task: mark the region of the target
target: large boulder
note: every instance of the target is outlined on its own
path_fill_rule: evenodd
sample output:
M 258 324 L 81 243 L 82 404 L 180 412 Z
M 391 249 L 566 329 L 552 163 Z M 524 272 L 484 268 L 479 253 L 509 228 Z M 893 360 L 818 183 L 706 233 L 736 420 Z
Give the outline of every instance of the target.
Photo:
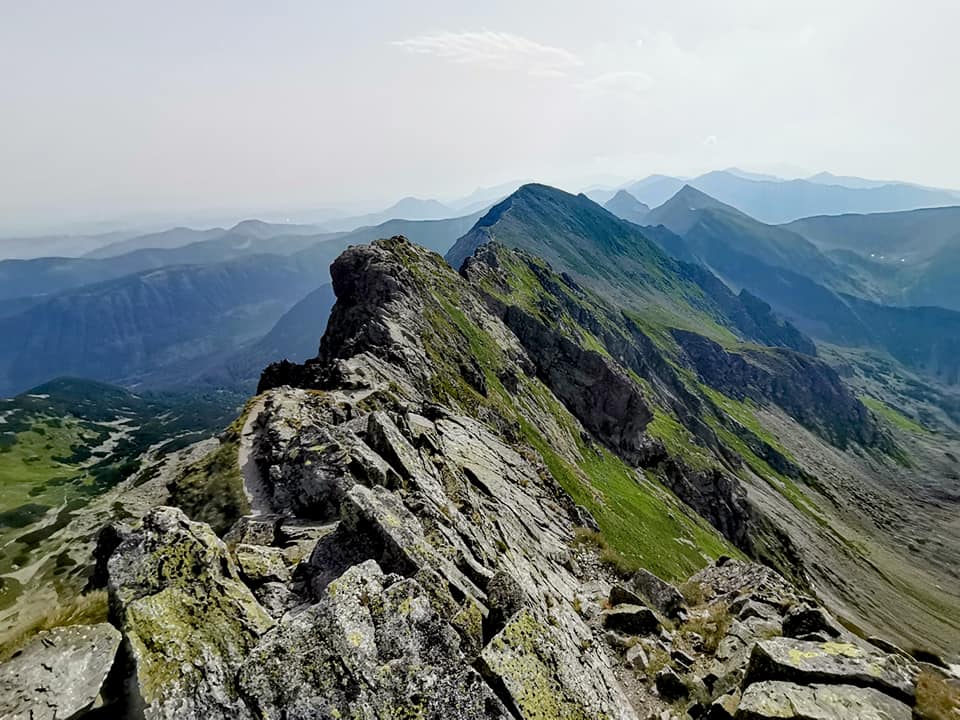
M 121 638 L 120 633 L 107 622 L 94 625 L 78 625 L 58 628 L 40 633 L 32 642 L 0 666 L 0 717 L 10 720 L 55 720 L 75 717 L 94 706 L 113 663 Z
M 817 685 L 803 686 L 781 681 L 757 682 L 747 688 L 742 697 L 735 716 L 736 720 L 852 720 L 911 720 L 911 710 L 907 705 L 875 689 L 844 685 Z
M 647 598 L 651 606 L 670 618 L 678 618 L 686 609 L 685 600 L 677 588 L 645 569 L 640 569 L 631 579 L 631 584 L 634 589 Z
M 852 643 L 836 642 L 809 642 L 780 637 L 757 642 L 752 649 L 745 679 L 747 683 L 769 680 L 779 680 L 805 684 L 813 683 L 846 684 L 875 688 L 912 705 L 919 668 L 903 656 L 865 649 Z
M 783 634 L 788 637 L 799 638 L 816 633 L 832 638 L 841 636 L 841 630 L 822 608 L 803 604 L 797 604 L 790 608 L 783 617 L 782 626 Z
M 356 565 L 328 585 L 320 602 L 272 629 L 252 652 L 239 673 L 242 691 L 261 720 L 304 720 L 316 718 L 373 718 L 414 717 L 432 720 L 455 717 L 461 720 L 511 719 L 510 713 L 462 655 L 459 634 L 435 611 L 433 597 L 414 579 L 384 573 L 373 560 Z
M 626 699 L 610 681 L 584 660 L 588 653 L 572 645 L 573 637 L 540 620 L 528 610 L 520 610 L 482 650 L 480 660 L 483 674 L 495 685 L 505 689 L 519 718 L 526 720 L 544 720 L 556 718 L 575 720 L 606 718 L 613 720 L 635 720 L 636 716 Z
M 206 524 L 192 522 L 177 508 L 160 507 L 145 515 L 142 527 L 120 545 L 108 562 L 111 611 L 123 631 L 133 665 L 135 685 L 146 719 L 200 717 L 207 719 L 253 717 L 240 696 L 236 683 L 236 672 L 258 640 L 275 623 L 242 581 L 225 545 Z
M 657 631 L 660 627 L 660 622 L 656 615 L 651 609 L 640 605 L 622 604 L 603 611 L 602 616 L 602 623 L 604 628 L 630 635 L 646 635 Z

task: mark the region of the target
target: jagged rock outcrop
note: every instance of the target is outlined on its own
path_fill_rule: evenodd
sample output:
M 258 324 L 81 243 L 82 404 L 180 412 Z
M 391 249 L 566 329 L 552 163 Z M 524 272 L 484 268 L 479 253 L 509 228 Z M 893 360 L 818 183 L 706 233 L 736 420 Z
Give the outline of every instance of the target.
M 782 679 L 800 683 L 837 682 L 874 688 L 907 702 L 913 703 L 919 668 L 915 663 L 897 654 L 887 654 L 865 648 L 852 642 L 812 642 L 781 637 L 757 642 L 752 650 L 746 677 L 747 683 L 770 679 Z
M 680 344 L 701 378 L 712 387 L 735 399 L 750 398 L 759 402 L 771 402 L 782 407 L 802 424 L 813 429 L 831 441 L 844 447 L 850 442 L 890 449 L 890 439 L 885 436 L 865 406 L 844 386 L 836 372 L 823 362 L 803 354 L 780 350 L 748 351 L 741 353 L 728 352 L 709 338 L 688 331 L 675 329 L 672 334 Z
M 55 720 L 78 717 L 96 705 L 122 639 L 120 633 L 106 622 L 91 626 L 85 625 L 67 626 L 40 633 L 30 644 L 0 666 L 0 716 L 9 720 Z
M 666 616 L 672 619 L 679 619 L 686 612 L 686 603 L 681 593 L 672 585 L 645 569 L 641 568 L 631 578 L 631 585 L 644 595 L 655 608 Z
M 125 647 L 131 659 L 136 695 L 130 702 L 135 707 L 141 704 L 147 720 L 192 717 L 221 718 L 254 718 L 239 694 L 235 675 L 244 659 L 274 622 L 242 581 L 225 545 L 206 524 L 192 522 L 177 508 L 158 508 L 145 516 L 141 528 L 117 547 L 108 563 L 111 616 L 124 634 Z
M 416 579 L 383 573 L 375 561 L 369 560 L 353 566 L 325 588 L 321 601 L 267 633 L 244 664 L 239 674 L 242 691 L 257 718 L 293 720 L 322 717 L 416 717 L 439 720 L 450 716 L 451 707 L 463 720 L 510 719 L 510 714 L 492 690 L 463 657 L 460 636 L 443 615 L 445 610 Z
M 643 398 L 640 388 L 616 365 L 599 353 L 586 350 L 538 321 L 530 314 L 515 306 L 504 309 L 503 320 L 527 350 L 537 369 L 537 373 L 589 430 L 610 443 L 611 447 L 634 464 L 647 465 L 664 454 L 662 447 L 643 432 L 653 417 L 653 413 Z

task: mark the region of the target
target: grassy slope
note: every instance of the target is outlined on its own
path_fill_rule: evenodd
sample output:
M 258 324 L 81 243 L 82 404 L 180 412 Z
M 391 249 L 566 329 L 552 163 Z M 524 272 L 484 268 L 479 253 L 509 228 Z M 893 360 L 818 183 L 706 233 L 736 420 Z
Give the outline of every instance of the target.
M 913 559 L 918 569 L 913 577 L 902 571 L 912 562 L 903 555 L 902 539 L 890 537 L 887 523 L 897 515 L 896 498 L 909 489 L 911 507 L 926 508 L 932 523 L 940 522 L 942 499 L 930 506 L 929 501 L 943 491 L 942 478 L 950 476 L 950 452 L 934 464 L 931 460 L 931 437 L 921 426 L 891 408 L 868 401 L 878 418 L 897 439 L 892 456 L 857 447 L 843 452 L 796 425 L 781 411 L 776 411 L 785 424 L 769 425 L 770 408 L 731 398 L 704 384 L 683 365 L 682 354 L 669 333 L 670 319 L 639 311 L 619 314 L 640 327 L 680 378 L 685 388 L 703 402 L 699 415 L 725 447 L 743 458 L 742 466 L 732 463 L 694 437 L 651 382 L 629 372 L 653 407 L 654 417 L 646 432 L 662 440 L 670 453 L 696 468 L 720 467 L 739 476 L 753 495 L 759 493 L 766 498 L 761 504 L 779 518 L 804 549 L 819 548 L 810 558 L 820 568 L 840 560 L 854 584 L 835 579 L 842 593 L 826 592 L 836 607 L 846 607 L 857 619 L 881 618 L 873 631 L 891 632 L 883 614 L 869 605 L 868 595 L 897 600 L 898 613 L 904 618 L 904 641 L 937 646 L 957 632 L 943 611 L 953 600 L 939 592 L 924 592 L 923 587 L 932 587 L 943 563 L 930 560 L 940 551 L 931 547 L 923 559 Z M 595 512 L 610 547 L 628 561 L 651 563 L 648 551 L 659 543 L 672 554 L 674 545 L 668 538 L 673 530 L 660 528 L 642 549 L 642 528 L 658 526 L 637 506 L 629 508 L 630 515 L 610 510 L 616 505 L 630 506 L 617 491 L 637 492 L 629 483 L 620 484 L 610 467 L 587 467 L 594 456 L 580 447 L 575 432 L 545 432 L 543 422 L 524 427 L 524 434 L 571 495 Z M 517 305 L 582 346 L 610 357 L 614 355 L 604 343 L 603 334 L 624 332 L 615 309 L 590 291 L 574 292 L 555 276 L 550 291 L 567 296 L 601 325 L 601 335 L 594 335 L 583 323 L 562 309 L 538 279 L 546 268 L 541 260 L 520 253 L 504 251 L 496 256 L 509 280 L 502 285 L 491 282 L 484 289 L 504 303 Z M 848 517 L 864 496 L 874 495 L 877 473 L 898 478 L 899 486 L 885 495 L 877 516 Z M 678 572 L 691 559 L 681 556 L 664 560 L 658 569 L 666 575 Z M 722 343 L 729 352 L 763 350 L 728 337 Z M 775 469 L 765 458 L 772 453 L 781 455 L 788 464 Z M 842 473 L 821 459 L 832 455 L 842 462 Z M 775 558 L 776 548 L 759 539 L 760 550 Z M 561 452 L 565 437 L 572 440 L 573 452 Z M 701 549 L 710 546 L 700 537 Z
M 485 330 L 479 327 L 460 309 L 462 288 L 446 267 L 438 265 L 437 272 L 426 272 L 413 261 L 408 266 L 419 275 L 424 288 L 428 288 L 436 303 L 427 313 L 434 332 L 422 339 L 435 367 L 434 391 L 438 398 L 476 416 L 495 414 L 504 426 L 516 428 L 517 442 L 535 451 L 561 486 L 580 504 L 588 508 L 599 523 L 604 540 L 612 550 L 608 557 L 623 570 L 643 566 L 671 580 L 680 580 L 721 554 L 740 555 L 718 532 L 663 487 L 629 466 L 609 451 L 583 439 L 580 424 L 541 381 L 523 375 L 517 392 L 508 392 L 497 375 L 504 364 L 503 350 Z M 464 381 L 454 359 L 458 352 L 471 354 L 482 368 L 488 389 L 486 398 Z M 515 286 L 517 294 L 533 301 L 538 285 L 530 274 L 523 283 L 519 278 Z

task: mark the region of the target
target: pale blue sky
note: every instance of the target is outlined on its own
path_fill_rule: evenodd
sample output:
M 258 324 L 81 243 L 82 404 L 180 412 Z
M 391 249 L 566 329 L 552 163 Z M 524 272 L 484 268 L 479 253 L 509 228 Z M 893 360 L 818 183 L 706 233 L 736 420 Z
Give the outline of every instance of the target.
M 222 210 L 250 214 L 266 209 L 356 205 L 374 207 L 407 195 L 449 197 L 513 179 L 536 178 L 575 189 L 606 177 L 638 177 L 654 172 L 688 174 L 728 166 L 801 173 L 821 170 L 960 187 L 960 99 L 956 90 L 960 4 L 952 1 L 834 0 L 715 0 L 603 2 L 184 2 L 0 0 L 0 231 L 54 225 L 63 221 Z

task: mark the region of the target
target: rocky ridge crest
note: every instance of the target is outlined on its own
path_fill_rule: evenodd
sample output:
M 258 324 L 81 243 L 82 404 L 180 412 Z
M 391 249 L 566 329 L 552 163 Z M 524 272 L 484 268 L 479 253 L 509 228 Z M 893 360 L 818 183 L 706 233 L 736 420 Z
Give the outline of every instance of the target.
M 128 676 L 111 697 L 114 714 L 151 718 L 545 718 L 796 717 L 910 717 L 923 676 L 949 687 L 952 679 L 889 646 L 882 650 L 849 633 L 799 587 L 768 568 L 744 561 L 744 552 L 781 560 L 793 553 L 723 465 L 698 469 L 647 432 L 663 403 L 689 422 L 687 432 L 734 465 L 714 427 L 697 419 L 698 404 L 645 333 L 567 279 L 521 255 L 490 247 L 456 275 L 439 258 L 396 238 L 348 250 L 330 270 L 338 298 L 318 358 L 303 365 L 279 364 L 265 371 L 249 429 L 245 483 L 253 509 L 222 537 L 173 508 L 153 509 L 138 525 L 114 528 L 106 571 L 112 622 L 124 635 L 117 667 Z M 654 480 L 654 471 L 693 507 L 702 506 L 713 527 Z M 586 351 L 585 325 L 605 342 Z M 503 283 L 505 275 L 528 278 L 530 286 Z M 671 582 L 691 576 L 681 591 Z

